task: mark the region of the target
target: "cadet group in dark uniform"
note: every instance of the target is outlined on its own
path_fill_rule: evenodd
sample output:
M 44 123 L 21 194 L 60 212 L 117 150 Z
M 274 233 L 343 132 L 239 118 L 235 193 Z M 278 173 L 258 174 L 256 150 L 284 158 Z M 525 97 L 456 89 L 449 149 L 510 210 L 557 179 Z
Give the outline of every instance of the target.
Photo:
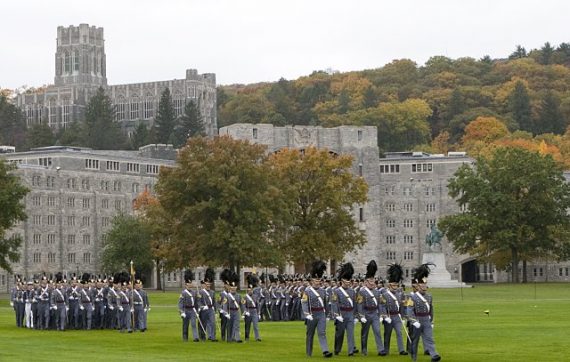
M 380 357 L 390 354 L 392 335 L 394 331 L 399 355 L 411 357 L 412 361 L 417 361 L 419 340 L 423 342 L 423 355 L 429 355 L 432 361 L 439 361 L 441 357 L 436 350 L 433 335 L 433 310 L 432 297 L 427 291 L 427 278 L 430 272 L 430 264 L 424 264 L 413 270 L 412 291 L 406 294 L 403 285 L 403 269 L 398 263 L 389 265 L 387 281 L 376 277 L 377 266 L 374 260 L 366 266 L 366 274 L 355 276 L 353 266 L 349 263 L 343 264 L 332 279 L 325 277 L 326 263 L 317 260 L 308 275 L 247 275 L 247 288 L 244 295 L 237 292 L 240 276 L 226 268 L 219 274 L 224 288 L 217 294 L 214 289 L 215 271 L 208 267 L 203 280 L 196 282 L 192 271 L 188 270 L 184 273 L 185 286 L 178 299 L 178 309 L 182 322 L 182 340 L 187 343 L 190 339 L 195 342 L 206 341 L 217 342 L 218 332 L 222 341 L 241 343 L 247 341 L 262 342 L 259 322 L 303 321 L 306 326 L 306 355 L 312 356 L 314 336 L 316 332 L 322 355 L 327 358 L 342 353 L 345 338 L 347 356 L 369 355 L 368 343 L 370 330 L 374 336 L 376 352 Z M 150 309 L 149 301 L 140 278 L 132 280 L 128 273 L 122 272 L 106 279 L 85 274 L 79 279 L 74 275 L 67 281 L 59 272 L 52 281 L 45 276 L 33 281 L 18 280 L 11 294 L 11 303 L 15 312 L 17 326 L 38 329 L 116 329 L 122 332 L 147 331 L 147 314 Z M 326 332 L 326 321 L 333 321 L 335 328 L 333 348 L 329 348 Z M 355 338 L 356 326 L 361 323 L 359 346 Z M 244 339 L 241 338 L 240 324 L 244 320 Z
M 147 314 L 150 309 L 147 293 L 142 289 L 143 283 L 140 278 L 131 281 L 131 276 L 125 272 L 110 277 L 98 277 L 85 273 L 79 278 L 73 274 L 69 280 L 58 272 L 53 279 L 44 275 L 39 278 L 27 281 L 18 276 L 10 297 L 10 304 L 15 312 L 17 327 L 45 330 L 52 330 L 81 329 L 85 330 L 98 329 L 114 329 L 124 332 L 131 333 L 135 331 L 145 332 L 147 328 Z

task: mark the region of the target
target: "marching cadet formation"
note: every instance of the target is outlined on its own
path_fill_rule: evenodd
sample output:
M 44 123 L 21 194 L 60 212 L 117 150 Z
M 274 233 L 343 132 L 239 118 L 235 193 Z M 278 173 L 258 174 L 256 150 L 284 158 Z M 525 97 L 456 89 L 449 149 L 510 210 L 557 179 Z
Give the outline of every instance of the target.
M 150 309 L 149 300 L 140 278 L 134 279 L 134 288 L 131 287 L 130 274 L 123 272 L 108 278 L 95 277 L 85 272 L 79 280 L 74 274 L 68 281 L 61 273 L 57 273 L 54 279 L 43 276 L 38 280 L 31 280 L 27 281 L 18 277 L 10 296 L 10 304 L 15 312 L 17 327 L 43 330 L 90 329 L 116 329 L 122 332 L 132 333 L 134 331 L 146 332 L 147 328 L 146 316 Z
M 373 259 L 366 267 L 366 276 L 355 276 L 352 264 L 344 263 L 333 278 L 325 278 L 326 264 L 322 261 L 316 261 L 309 275 L 279 276 L 261 274 L 261 279 L 254 273 L 246 276 L 247 288 L 243 295 L 236 291 L 240 281 L 238 274 L 228 269 L 221 271 L 220 278 L 224 286 L 218 296 L 214 289 L 215 271 L 207 268 L 203 281 L 195 282 L 193 273 L 189 270 L 184 273 L 185 286 L 178 299 L 178 309 L 182 322 L 182 341 L 188 342 L 191 329 L 193 342 L 207 341 L 218 342 L 217 331 L 222 341 L 239 343 L 250 340 L 252 328 L 255 342 L 261 342 L 259 323 L 263 321 L 282 321 L 303 320 L 306 326 L 306 355 L 312 356 L 315 332 L 323 357 L 329 358 L 342 352 L 345 338 L 347 356 L 368 355 L 369 331 L 373 332 L 377 355 L 382 356 L 390 355 L 391 339 L 394 331 L 399 355 L 410 356 L 413 361 L 417 361 L 419 341 L 423 341 L 423 355 L 429 355 L 432 361 L 440 361 L 441 357 L 436 350 L 433 335 L 434 312 L 431 295 L 427 291 L 427 279 L 432 264 L 424 264 L 413 270 L 412 291 L 406 294 L 403 287 L 403 269 L 398 263 L 389 265 L 386 286 L 384 280 L 376 277 L 377 264 Z M 148 298 L 138 277 L 131 286 L 129 273 L 123 272 L 108 278 L 95 278 L 85 272 L 79 280 L 75 275 L 68 281 L 58 272 L 52 281 L 45 276 L 33 281 L 18 280 L 11 294 L 11 305 L 14 309 L 17 327 L 60 330 L 71 329 L 115 329 L 122 332 L 147 331 L 147 314 L 150 309 Z M 332 321 L 335 326 L 333 350 L 329 349 L 326 332 L 326 321 Z M 360 346 L 356 344 L 355 329 L 360 322 Z M 243 341 L 240 332 L 241 320 L 245 324 Z
M 347 356 L 353 356 L 359 352 L 355 344 L 355 325 L 361 323 L 360 344 L 362 355 L 368 355 L 368 334 L 371 327 L 374 334 L 378 356 L 387 356 L 390 352 L 392 331 L 396 334 L 399 355 L 410 356 L 413 361 L 417 361 L 419 340 L 423 341 L 424 354 L 429 355 L 432 362 L 440 361 L 441 357 L 436 351 L 433 335 L 433 310 L 432 297 L 427 291 L 427 278 L 430 272 L 430 264 L 423 264 L 414 270 L 412 282 L 413 291 L 407 295 L 402 287 L 403 275 L 402 267 L 396 263 L 390 265 L 388 269 L 388 286 L 384 287 L 384 281 L 376 279 L 377 266 L 374 260 L 367 265 L 365 278 L 353 278 L 354 268 L 350 263 L 343 264 L 337 272 L 336 281 L 324 281 L 323 276 L 326 266 L 323 261 L 317 261 L 313 265 L 307 284 L 302 289 L 301 305 L 306 327 L 306 354 L 312 357 L 314 335 L 316 330 L 321 351 L 325 359 L 334 356 L 329 349 L 326 333 L 326 319 L 334 321 L 335 326 L 334 347 L 334 355 L 341 353 L 345 335 L 347 342 Z M 384 340 L 382 338 L 380 325 L 384 325 Z M 408 343 L 404 347 L 404 338 Z

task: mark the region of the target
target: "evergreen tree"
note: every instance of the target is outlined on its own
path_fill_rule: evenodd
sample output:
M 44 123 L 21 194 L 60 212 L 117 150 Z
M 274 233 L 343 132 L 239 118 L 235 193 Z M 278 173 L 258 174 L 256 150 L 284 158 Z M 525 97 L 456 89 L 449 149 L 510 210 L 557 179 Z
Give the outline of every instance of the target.
M 509 57 L 509 59 L 518 59 L 527 57 L 527 53 L 525 48 L 520 45 L 517 45 L 516 49 Z
M 47 124 L 43 123 L 33 124 L 28 130 L 27 133 L 27 147 L 30 148 L 53 146 L 55 143 L 55 137 L 51 128 Z
M 18 151 L 22 150 L 25 146 L 26 128 L 26 124 L 24 116 L 20 109 L 10 102 L 8 100 L 4 95 L 0 95 L 0 144 L 15 146 Z
M 172 138 L 172 142 L 175 148 L 179 148 L 185 144 L 188 138 L 205 135 L 205 129 L 199 109 L 194 101 L 190 101 L 185 105 L 184 114 L 178 118 L 176 127 Z
M 371 108 L 377 106 L 378 102 L 378 98 L 372 86 L 370 86 L 364 91 L 363 96 L 363 107 L 366 108 Z
M 515 87 L 511 94 L 510 94 L 508 106 L 509 110 L 512 114 L 513 119 L 518 123 L 520 129 L 525 131 L 532 132 L 534 128 L 531 116 L 530 97 L 526 88 L 523 82 L 519 81 L 515 85 Z
M 564 134 L 566 127 L 566 123 L 560 111 L 560 101 L 552 91 L 547 91 L 542 100 L 541 105 L 541 109 L 539 113 L 539 121 L 535 133 L 538 134 L 545 133 Z
M 150 133 L 145 123 L 141 121 L 136 128 L 132 135 L 130 139 L 131 147 L 133 149 L 138 150 L 139 147 L 152 143 L 150 140 Z
M 58 132 L 56 144 L 60 145 L 71 146 L 84 146 L 87 144 L 86 137 L 86 127 L 85 122 L 74 122 L 64 129 L 62 129 Z
M 552 57 L 554 52 L 554 49 L 549 42 L 546 42 L 542 48 L 540 50 L 540 56 L 539 61 L 541 64 L 546 65 L 551 64 Z
M 109 97 L 105 94 L 104 90 L 101 86 L 97 91 L 94 97 L 92 97 L 87 106 L 86 113 L 86 142 L 87 146 L 96 149 L 119 149 L 125 146 L 125 138 L 122 134 L 119 125 L 114 121 L 115 113 L 114 107 Z
M 171 135 L 174 131 L 176 118 L 173 104 L 170 91 L 167 87 L 162 93 L 159 103 L 158 111 L 155 120 L 154 126 L 156 138 L 155 141 L 158 143 L 168 143 Z
M 456 116 L 464 112 L 466 108 L 464 100 L 462 95 L 458 88 L 455 88 L 452 92 L 450 97 L 448 109 L 447 114 L 448 119 L 451 119 Z

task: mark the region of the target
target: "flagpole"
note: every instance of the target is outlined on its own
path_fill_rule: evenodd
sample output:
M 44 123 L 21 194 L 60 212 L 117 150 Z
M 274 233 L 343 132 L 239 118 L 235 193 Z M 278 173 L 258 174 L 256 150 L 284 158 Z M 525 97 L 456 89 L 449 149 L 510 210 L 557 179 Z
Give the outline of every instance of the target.
M 131 327 L 134 331 L 135 328 L 134 323 L 135 323 L 134 316 L 134 303 L 133 305 L 134 300 L 133 295 L 134 297 L 134 273 L 135 275 L 134 268 L 134 264 L 132 260 L 130 262 L 130 272 L 131 276 L 130 281 L 131 288 L 130 297 L 130 309 L 131 323 Z

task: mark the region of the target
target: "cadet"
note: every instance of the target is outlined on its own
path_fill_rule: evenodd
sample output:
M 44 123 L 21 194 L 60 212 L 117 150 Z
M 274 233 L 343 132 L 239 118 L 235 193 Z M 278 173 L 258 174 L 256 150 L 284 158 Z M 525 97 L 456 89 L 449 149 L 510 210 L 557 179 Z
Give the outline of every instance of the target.
M 148 303 L 148 297 L 146 293 L 142 288 L 143 283 L 140 276 L 135 281 L 133 293 L 132 298 L 133 298 L 134 318 L 134 324 L 133 328 L 135 331 L 138 330 L 142 332 L 146 332 L 146 314 L 149 308 Z
M 395 330 L 397 338 L 397 343 L 400 355 L 408 355 L 404 347 L 402 335 L 402 329 L 403 327 L 407 338 L 410 338 L 407 331 L 403 325 L 402 315 L 403 307 L 405 300 L 405 296 L 402 290 L 399 286 L 403 278 L 403 271 L 401 265 L 395 263 L 389 265 L 388 272 L 388 288 L 384 288 L 382 291 L 383 300 L 385 304 L 384 331 L 384 347 L 386 354 L 389 354 L 392 330 Z
M 77 276 L 73 273 L 71 281 L 71 287 L 67 289 L 67 298 L 69 305 L 68 325 L 75 329 L 79 329 L 79 299 L 80 295 Z
M 325 290 L 321 288 L 321 279 L 326 269 L 326 264 L 322 261 L 317 261 L 313 263 L 310 278 L 310 284 L 304 291 L 302 299 L 302 308 L 306 326 L 306 354 L 312 357 L 313 343 L 315 330 L 317 330 L 319 343 L 324 357 L 329 359 L 333 354 L 329 351 L 326 336 L 325 294 Z
M 24 326 L 27 328 L 33 329 L 34 327 L 33 321 L 34 317 L 32 311 L 32 304 L 35 297 L 35 293 L 33 283 L 31 280 L 26 283 L 26 288 L 23 293 L 23 300 L 25 307 L 25 313 Z
M 178 303 L 178 308 L 183 321 L 182 330 L 182 338 L 184 342 L 188 342 L 188 326 L 191 325 L 194 342 L 199 342 L 196 322 L 198 316 L 196 306 L 196 292 L 193 288 L 194 273 L 190 270 L 186 270 L 184 274 L 185 288 L 180 295 Z
M 357 296 L 357 307 L 359 319 L 362 324 L 361 335 L 361 352 L 363 355 L 367 355 L 368 332 L 371 326 L 375 339 L 378 355 L 385 356 L 386 354 L 382 340 L 380 328 L 380 319 L 379 315 L 380 311 L 380 293 L 376 286 L 375 279 L 375 275 L 377 271 L 377 263 L 373 260 L 368 263 L 363 287 L 360 287 Z
M 99 329 L 103 329 L 105 324 L 105 315 L 107 300 L 106 290 L 102 285 L 107 282 L 99 277 L 96 281 L 96 287 L 93 291 L 92 298 L 94 301 L 94 312 L 93 323 L 95 328 Z
M 221 337 L 222 341 L 225 341 L 227 335 L 229 338 L 228 327 L 228 321 L 230 317 L 227 304 L 227 296 L 229 292 L 229 281 L 231 276 L 231 272 L 229 269 L 225 269 L 220 273 L 220 278 L 223 283 L 223 289 L 220 294 L 219 307 L 220 319 Z
M 243 311 L 243 306 L 241 303 L 241 295 L 236 292 L 239 284 L 239 277 L 236 273 L 232 271 L 231 276 L 229 281 L 229 285 L 230 292 L 226 296 L 227 300 L 226 303 L 228 311 L 230 317 L 228 321 L 227 342 L 231 342 L 234 341 L 238 343 L 242 343 L 240 335 L 240 326 L 241 314 Z
M 202 284 L 203 287 L 198 294 L 199 316 L 205 330 L 200 329 L 200 333 L 201 339 L 205 339 L 207 334 L 208 341 L 217 342 L 216 336 L 215 315 L 215 294 L 214 290 L 211 290 L 211 286 L 215 281 L 215 271 L 211 268 L 207 268 L 205 274 Z
M 107 294 L 107 325 L 109 329 L 117 329 L 118 325 L 120 300 L 118 294 L 120 286 L 120 282 L 119 280 L 121 277 L 119 273 L 115 273 L 113 277 L 109 280 L 110 287 Z
M 259 334 L 258 324 L 259 320 L 258 308 L 259 300 L 259 295 L 255 295 L 254 291 L 257 287 L 259 281 L 256 275 L 250 273 L 246 279 L 248 284 L 247 291 L 244 298 L 243 297 L 242 304 L 244 305 L 245 327 L 245 340 L 249 342 L 250 331 L 252 323 L 255 339 L 259 343 L 261 340 Z
M 415 270 L 414 277 L 418 285 L 418 291 L 412 294 L 408 302 L 410 315 L 414 329 L 412 340 L 412 360 L 416 361 L 417 357 L 417 353 L 420 336 L 422 337 L 424 345 L 424 350 L 428 351 L 431 357 L 431 362 L 436 362 L 441 360 L 440 355 L 436 352 L 433 336 L 433 313 L 432 296 L 427 291 L 427 278 L 430 272 L 429 264 L 423 264 Z
M 131 310 L 129 294 L 130 294 L 128 285 L 130 281 L 130 277 L 128 273 L 123 272 L 120 280 L 121 285 L 121 289 L 117 292 L 118 298 L 117 304 L 118 306 L 118 317 L 119 329 L 121 333 L 125 333 L 125 329 L 128 333 L 132 333 L 131 320 Z
M 82 324 L 82 328 L 85 329 L 90 330 L 92 325 L 93 306 L 90 293 L 92 293 L 89 289 L 90 275 L 87 273 L 83 273 L 81 280 L 82 287 L 80 291 L 79 306 Z
M 359 351 L 355 348 L 354 333 L 354 313 L 356 305 L 355 291 L 351 287 L 351 279 L 354 273 L 354 269 L 351 263 L 345 263 L 340 268 L 338 272 L 338 279 L 340 282 L 339 286 L 331 291 L 332 295 L 331 297 L 332 301 L 332 315 L 335 320 L 335 333 L 334 352 L 337 356 L 342 349 L 345 332 L 347 334 L 348 352 L 348 356 L 352 356 Z
M 51 297 L 47 278 L 44 274 L 40 281 L 40 287 L 37 289 L 36 298 L 39 304 L 38 307 L 38 323 L 37 328 L 43 330 L 49 329 L 50 319 L 50 301 Z
M 63 277 L 61 272 L 56 274 L 56 289 L 52 292 L 51 297 L 51 308 L 55 313 L 56 330 L 64 331 L 66 326 L 67 318 L 68 305 L 67 294 L 64 288 L 64 282 Z

